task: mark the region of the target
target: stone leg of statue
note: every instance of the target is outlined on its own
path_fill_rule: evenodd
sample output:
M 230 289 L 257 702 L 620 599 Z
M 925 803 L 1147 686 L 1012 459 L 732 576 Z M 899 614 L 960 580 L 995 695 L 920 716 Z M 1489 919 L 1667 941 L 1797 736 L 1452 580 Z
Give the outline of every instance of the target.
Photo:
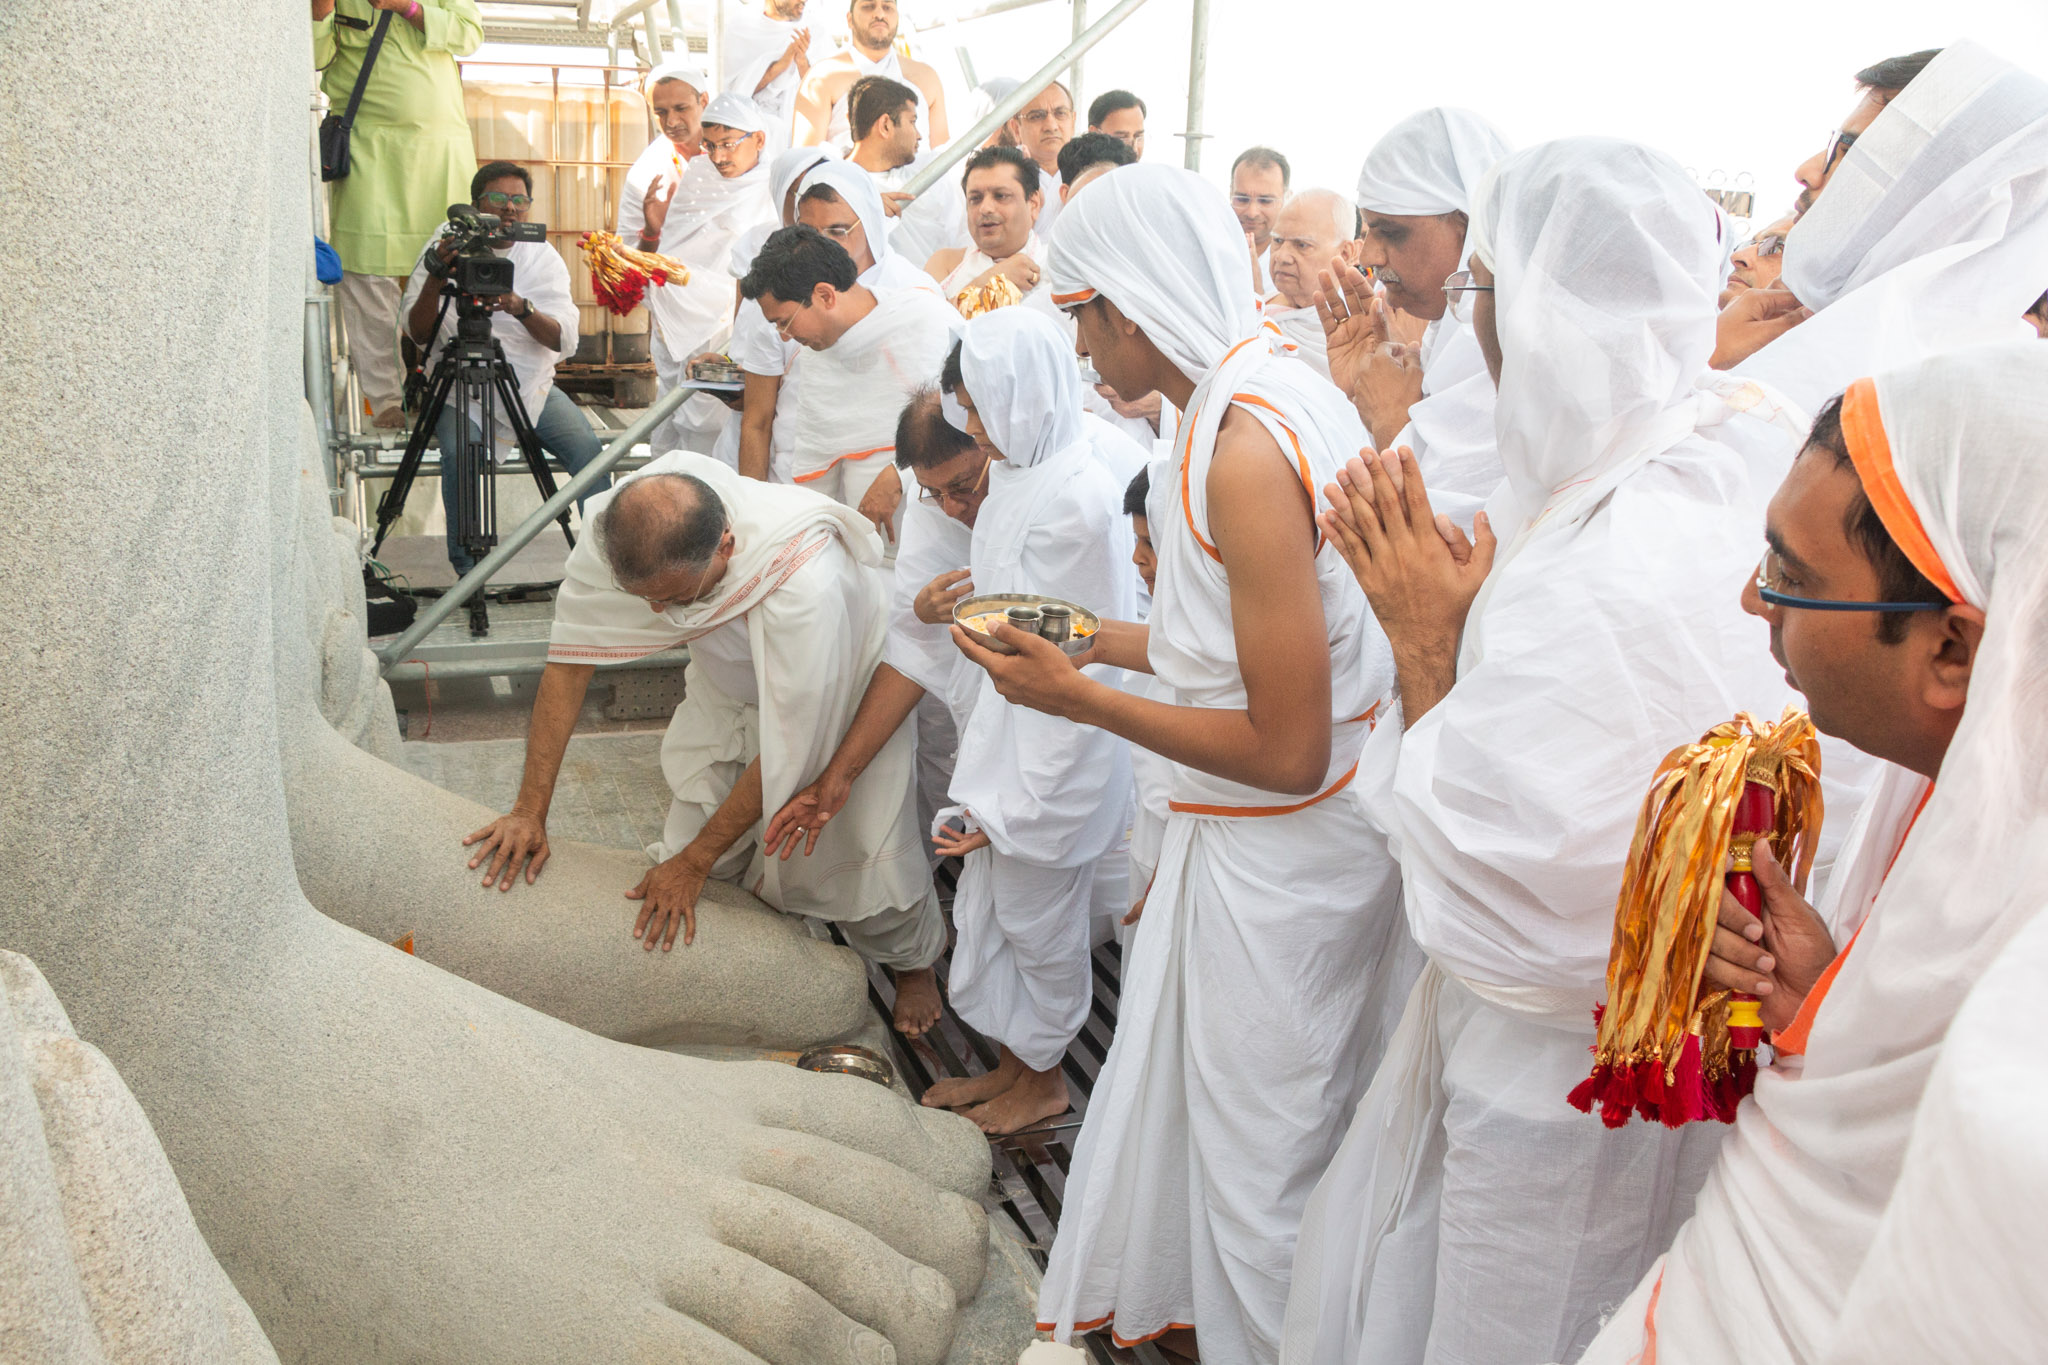
M 293 851 L 285 753 L 302 741 L 316 675 L 300 583 L 301 357 L 308 266 L 307 27 L 285 10 L 140 12 L 113 26 L 81 0 L 0 10 L 0 87 L 20 116 L 0 159 L 0 274 L 14 282 L 0 337 L 15 382 L 0 388 L 0 571 L 11 588 L 0 631 L 6 697 L 0 720 L 0 943 L 35 960 L 83 1037 L 112 1061 L 154 1127 L 201 1233 L 283 1358 L 319 1362 L 771 1361 L 773 1365 L 940 1360 L 985 1269 L 986 1144 L 963 1120 L 913 1108 L 877 1086 L 766 1063 L 716 1064 L 609 1041 L 503 997 L 324 916 L 302 894 Z M 148 205 L 124 217 L 120 252 L 148 269 L 50 268 L 47 243 L 101 243 L 109 205 Z M 114 125 L 152 129 L 147 158 L 105 138 Z M 106 71 L 165 72 L 141 97 Z M 63 395 L 67 420 L 50 422 L 47 396 Z

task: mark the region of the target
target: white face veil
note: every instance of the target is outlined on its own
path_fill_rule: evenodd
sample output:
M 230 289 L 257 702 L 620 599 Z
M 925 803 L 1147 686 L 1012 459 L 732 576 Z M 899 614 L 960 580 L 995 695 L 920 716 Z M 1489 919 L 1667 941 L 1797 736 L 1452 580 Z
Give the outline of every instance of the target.
M 1741 373 L 1768 382 L 1810 408 L 1839 391 L 1853 378 L 1903 367 L 1940 352 L 2027 336 L 2018 318 L 2048 286 L 2048 83 L 1970 42 L 1945 48 L 1877 117 L 1835 168 L 1826 188 L 1787 238 L 1782 284 L 1818 313 L 1739 366 Z
M 1137 163 L 1102 178 L 1064 209 L 1054 227 L 1048 269 L 1054 303 L 1064 308 L 1100 295 L 1110 300 L 1190 379 L 1199 383 L 1235 345 L 1259 332 L 1259 323 L 1249 255 L 1242 231 L 1221 192 L 1193 172 L 1157 164 Z
M 961 377 L 991 442 L 1013 468 L 1029 468 L 1076 443 L 1083 434 L 1080 382 L 1072 347 L 1056 323 L 1037 311 L 1014 307 L 981 314 L 967 323 L 961 342 Z
M 1493 169 L 1476 194 L 1470 229 L 1474 252 L 1493 271 L 1496 326 L 1502 358 L 1495 431 L 1507 483 L 1493 501 L 1495 528 L 1505 541 L 1563 496 L 1578 504 L 1692 433 L 1699 420 L 1695 388 L 1714 346 L 1715 306 L 1727 253 L 1727 222 L 1678 164 L 1660 152 L 1614 139 L 1574 138 L 1542 144 L 1506 158 Z

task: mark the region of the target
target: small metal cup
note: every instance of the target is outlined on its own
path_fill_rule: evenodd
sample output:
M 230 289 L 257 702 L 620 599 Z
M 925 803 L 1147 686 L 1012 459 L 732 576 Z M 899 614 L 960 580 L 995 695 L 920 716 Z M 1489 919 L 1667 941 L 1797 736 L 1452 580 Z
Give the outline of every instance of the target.
M 1042 626 L 1042 613 L 1040 607 L 1028 605 L 1021 605 L 1008 608 L 1006 614 L 1009 624 L 1020 630 L 1034 634 L 1040 633 Z
M 1056 644 L 1064 643 L 1072 637 L 1073 626 L 1072 609 L 1064 604 L 1046 603 L 1039 608 L 1040 618 L 1038 633 L 1045 639 Z

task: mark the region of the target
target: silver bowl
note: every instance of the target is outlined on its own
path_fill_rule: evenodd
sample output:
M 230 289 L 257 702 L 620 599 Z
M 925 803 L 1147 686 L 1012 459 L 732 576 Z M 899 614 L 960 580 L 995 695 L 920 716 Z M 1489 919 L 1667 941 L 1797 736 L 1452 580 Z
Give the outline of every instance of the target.
M 731 360 L 694 362 L 689 368 L 689 377 L 702 382 L 725 383 L 741 382 L 743 378 L 740 366 Z
M 887 1060 L 874 1050 L 854 1044 L 836 1044 L 815 1047 L 803 1053 L 796 1064 L 799 1069 L 818 1072 L 853 1075 L 889 1088 L 892 1084 L 893 1071 Z
M 973 618 L 1005 613 L 1010 607 L 1055 604 L 1071 609 L 1074 636 L 1058 645 L 1068 656 L 1077 655 L 1087 649 L 1102 625 L 1101 618 L 1086 608 L 1059 598 L 1023 593 L 1000 593 L 972 596 L 957 603 L 953 612 L 954 619 L 976 642 L 997 653 L 1013 656 L 1018 650 L 971 623 Z

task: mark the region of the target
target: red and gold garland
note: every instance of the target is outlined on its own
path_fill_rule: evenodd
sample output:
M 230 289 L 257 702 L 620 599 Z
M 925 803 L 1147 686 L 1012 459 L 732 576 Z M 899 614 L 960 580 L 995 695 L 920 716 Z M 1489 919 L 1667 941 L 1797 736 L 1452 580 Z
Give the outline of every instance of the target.
M 586 232 L 578 241 L 599 303 L 615 315 L 624 316 L 643 302 L 649 286 L 682 285 L 689 281 L 689 271 L 682 263 L 657 253 L 630 249 L 618 235 L 602 231 Z

